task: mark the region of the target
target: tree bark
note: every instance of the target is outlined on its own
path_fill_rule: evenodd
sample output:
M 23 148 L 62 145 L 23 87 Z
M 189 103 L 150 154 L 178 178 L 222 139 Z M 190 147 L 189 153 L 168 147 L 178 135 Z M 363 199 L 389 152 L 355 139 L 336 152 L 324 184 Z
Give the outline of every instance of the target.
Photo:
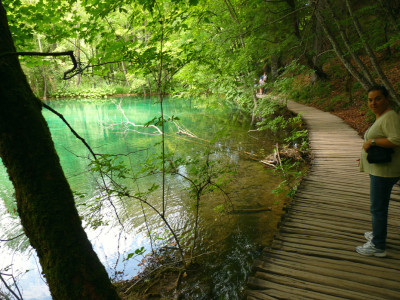
M 360 73 L 357 70 L 345 56 L 337 41 L 327 26 L 321 14 L 320 13 L 319 8 L 318 6 L 315 10 L 315 14 L 317 18 L 318 21 L 321 25 L 337 56 L 342 63 L 345 67 L 356 80 L 359 81 L 362 86 L 365 90 L 368 90 L 371 85 L 369 81 Z
M 314 25 L 313 28 L 315 36 L 313 45 L 314 55 L 311 59 L 312 59 L 312 64 L 314 71 L 316 79 L 321 79 L 323 80 L 328 78 L 328 76 L 323 70 L 323 65 L 320 60 L 319 57 L 322 51 L 323 37 L 323 30 L 320 25 L 314 17 L 313 20 Z M 308 54 L 306 51 L 307 59 L 309 59 Z
M 125 79 L 126 84 L 129 88 L 130 84 L 127 74 L 126 62 L 124 61 L 122 61 L 121 64 Z
M 230 0 L 224 0 L 225 3 L 227 7 L 231 17 L 236 24 L 240 26 L 240 22 L 237 15 L 236 11 L 235 11 L 233 6 Z M 245 48 L 245 44 L 243 38 L 243 34 L 239 34 L 240 44 L 242 48 Z
M 18 59 L 15 55 L 0 56 L 0 155 L 15 189 L 19 216 L 25 233 L 29 239 L 31 245 L 35 248 L 52 295 L 53 299 L 108 299 L 120 299 L 110 281 L 106 271 L 94 251 L 81 225 L 80 219 L 74 203 L 74 198 L 62 169 L 47 125 L 41 113 L 41 103 L 33 94 L 22 71 Z M 0 0 L 0 53 L 16 52 L 7 22 L 6 13 Z
M 396 0 L 397 1 L 390 0 L 378 0 L 385 12 L 387 16 L 394 28 L 397 32 L 400 32 L 400 27 L 399 25 L 397 16 L 393 13 L 393 9 L 391 4 L 394 2 L 400 6 L 398 2 L 400 1 Z
M 347 35 L 344 30 L 339 21 L 333 9 L 329 0 L 325 0 L 329 11 L 339 31 L 341 37 L 347 50 L 354 61 L 363 75 L 369 83 L 371 85 L 375 84 L 375 82 L 368 69 L 364 63 L 361 60 L 358 55 L 357 56 L 351 48 L 351 45 Z
M 251 125 L 254 125 L 256 121 L 256 112 L 258 104 L 257 101 L 256 93 L 257 92 L 253 91 L 252 96 L 253 101 L 253 105 L 252 116 Z
M 350 15 L 352 19 L 357 32 L 361 40 L 365 50 L 366 51 L 371 62 L 374 68 L 382 82 L 389 92 L 391 97 L 393 101 L 395 101 L 397 105 L 400 105 L 400 95 L 396 93 L 396 92 L 386 75 L 383 71 L 373 51 L 367 41 L 362 31 L 361 26 L 353 11 L 351 6 L 348 0 L 346 0 L 346 5 Z
M 151 83 L 149 78 L 147 78 L 148 87 L 149 89 L 149 94 L 151 98 L 152 92 Z
M 113 84 L 115 82 L 115 78 L 113 65 L 110 64 L 109 67 L 110 70 L 109 73 L 111 75 L 111 79 L 110 80 L 110 76 L 108 76 L 109 84 Z
M 46 100 L 47 98 L 47 89 L 46 72 L 44 64 L 40 69 L 43 80 L 43 99 Z M 43 52 L 41 41 L 39 35 L 37 38 L 39 50 L 41 52 Z
M 272 79 L 273 79 L 277 78 L 279 74 L 280 60 L 280 55 L 279 53 L 277 54 L 272 54 L 271 57 L 271 75 Z
M 309 54 L 306 47 L 304 47 L 304 54 L 308 67 L 314 71 L 313 77 L 312 81 L 314 82 L 320 79 L 327 79 L 328 75 L 324 72 L 322 66 L 319 62 L 318 58 L 321 48 L 320 48 L 322 36 L 317 30 L 321 31 L 320 27 L 318 26 L 318 22 L 314 22 L 317 24 L 314 27 L 315 38 L 314 41 L 314 56 Z M 300 43 L 303 44 L 299 26 L 298 14 L 296 12 L 296 6 L 294 0 L 286 0 L 286 2 L 289 6 L 292 12 L 292 22 L 294 34 Z
M 78 34 L 78 36 L 75 41 L 75 48 L 76 58 L 79 65 L 81 65 L 81 48 L 80 50 L 81 41 Z M 79 87 L 81 83 L 82 78 L 82 74 L 80 72 L 77 76 L 76 82 L 76 86 Z

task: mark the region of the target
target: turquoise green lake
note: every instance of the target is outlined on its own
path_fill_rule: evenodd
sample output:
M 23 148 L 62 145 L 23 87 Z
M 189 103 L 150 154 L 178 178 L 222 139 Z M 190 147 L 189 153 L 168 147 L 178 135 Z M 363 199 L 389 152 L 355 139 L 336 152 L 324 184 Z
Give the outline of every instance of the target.
M 271 240 L 282 202 L 280 196 L 273 195 L 272 190 L 280 183 L 280 178 L 269 171 L 258 161 L 273 151 L 274 141 L 264 132 L 251 131 L 250 120 L 241 112 L 211 100 L 167 99 L 163 102 L 165 119 L 175 118 L 165 125 L 165 148 L 169 162 L 178 159 L 198 159 L 198 164 L 205 164 L 206 159 L 216 163 L 215 167 L 228 165 L 237 172 L 221 193 L 218 189 L 201 197 L 200 208 L 198 247 L 194 250 L 198 260 L 203 267 L 197 276 L 190 273 L 180 292 L 190 299 L 240 299 L 254 259 Z M 130 279 L 144 269 L 142 261 L 146 254 L 161 247 L 175 247 L 170 233 L 161 219 L 150 207 L 134 199 L 106 195 L 104 184 L 111 188 L 111 179 L 89 171 L 90 154 L 81 141 L 76 138 L 59 117 L 45 110 L 44 115 L 48 123 L 64 170 L 73 191 L 81 194 L 76 201 L 86 231 L 98 255 L 114 281 Z M 141 172 L 154 157 L 161 154 L 161 126 L 142 127 L 147 122 L 160 115 L 160 106 L 157 99 L 129 98 L 113 98 L 98 100 L 61 100 L 46 102 L 50 106 L 61 113 L 78 134 L 87 142 L 96 154 L 118 155 L 117 161 L 126 165 L 131 169 L 120 182 L 132 193 L 144 192 L 154 185 L 162 186 L 162 177 L 158 171 L 144 176 Z M 195 202 L 188 193 L 189 183 L 184 177 L 195 179 L 188 165 L 178 165 L 177 170 L 182 176 L 170 175 L 165 178 L 165 203 L 167 220 L 180 236 L 187 237 L 181 244 L 188 245 L 191 240 L 195 219 Z M 1 242 L 0 270 L 12 264 L 23 290 L 24 299 L 51 299 L 47 287 L 41 277 L 34 251 L 26 246 L 26 241 L 22 238 L 13 242 L 11 246 Z M 0 213 L 0 239 L 17 235 L 21 230 L 17 218 L 5 212 L 14 210 L 12 187 L 3 168 L 0 168 Z M 159 188 L 145 198 L 149 204 L 162 211 L 162 190 Z M 222 213 L 216 209 L 228 203 L 236 209 L 237 213 Z M 126 260 L 128 254 L 142 247 L 146 250 L 144 254 Z M 88 223 L 99 218 L 104 225 L 94 228 Z M 92 208 L 97 203 L 103 203 L 95 212 Z M 150 242 L 149 231 L 154 239 Z M 260 210 L 251 213 L 247 210 Z

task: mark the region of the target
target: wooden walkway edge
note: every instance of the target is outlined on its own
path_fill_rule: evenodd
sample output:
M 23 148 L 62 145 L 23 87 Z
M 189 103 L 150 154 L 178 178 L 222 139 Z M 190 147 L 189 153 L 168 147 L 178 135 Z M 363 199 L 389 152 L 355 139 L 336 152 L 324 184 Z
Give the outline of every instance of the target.
M 280 229 L 270 248 L 264 250 L 262 257 L 254 265 L 254 275 L 248 279 L 247 300 L 262 299 L 361 299 L 400 299 L 400 190 L 397 185 L 393 190 L 389 211 L 389 218 L 387 248 L 387 257 L 381 258 L 362 256 L 355 252 L 355 247 L 366 242 L 363 236 L 365 231 L 371 231 L 371 219 L 369 211 L 369 175 L 359 172 L 356 160 L 359 156 L 362 144 L 362 140 L 354 130 L 339 118 L 328 113 L 290 101 L 287 107 L 295 113 L 299 113 L 307 124 L 313 161 L 308 175 L 303 181 L 282 221 Z

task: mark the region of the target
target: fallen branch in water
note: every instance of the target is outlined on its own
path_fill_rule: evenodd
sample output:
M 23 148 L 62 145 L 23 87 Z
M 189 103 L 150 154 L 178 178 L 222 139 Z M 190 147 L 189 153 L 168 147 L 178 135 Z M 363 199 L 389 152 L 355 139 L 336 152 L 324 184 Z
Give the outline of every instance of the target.
M 282 162 L 280 156 L 279 149 L 279 145 L 277 142 L 276 146 L 276 150 L 278 162 L 281 167 L 282 167 Z
M 273 209 L 270 207 L 260 207 L 262 208 L 257 208 L 239 209 L 235 209 L 228 213 L 231 214 L 248 214 L 262 212 L 266 211 L 270 211 Z
M 282 168 L 282 158 L 284 159 L 288 159 L 294 161 L 303 161 L 306 159 L 304 158 L 306 154 L 296 149 L 285 146 L 281 149 L 280 150 L 278 144 L 276 144 L 276 148 L 274 152 L 262 160 L 259 161 L 269 167 L 276 168 L 277 166 L 281 166 Z

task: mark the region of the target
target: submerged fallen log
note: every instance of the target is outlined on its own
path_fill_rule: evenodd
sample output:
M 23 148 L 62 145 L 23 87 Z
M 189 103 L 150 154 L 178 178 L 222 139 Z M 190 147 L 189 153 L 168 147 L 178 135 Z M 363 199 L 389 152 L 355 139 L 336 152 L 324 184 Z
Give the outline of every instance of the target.
M 249 208 L 235 209 L 229 212 L 229 214 L 246 214 L 257 213 L 266 211 L 270 211 L 273 209 L 270 207 L 261 207 L 259 208 Z

